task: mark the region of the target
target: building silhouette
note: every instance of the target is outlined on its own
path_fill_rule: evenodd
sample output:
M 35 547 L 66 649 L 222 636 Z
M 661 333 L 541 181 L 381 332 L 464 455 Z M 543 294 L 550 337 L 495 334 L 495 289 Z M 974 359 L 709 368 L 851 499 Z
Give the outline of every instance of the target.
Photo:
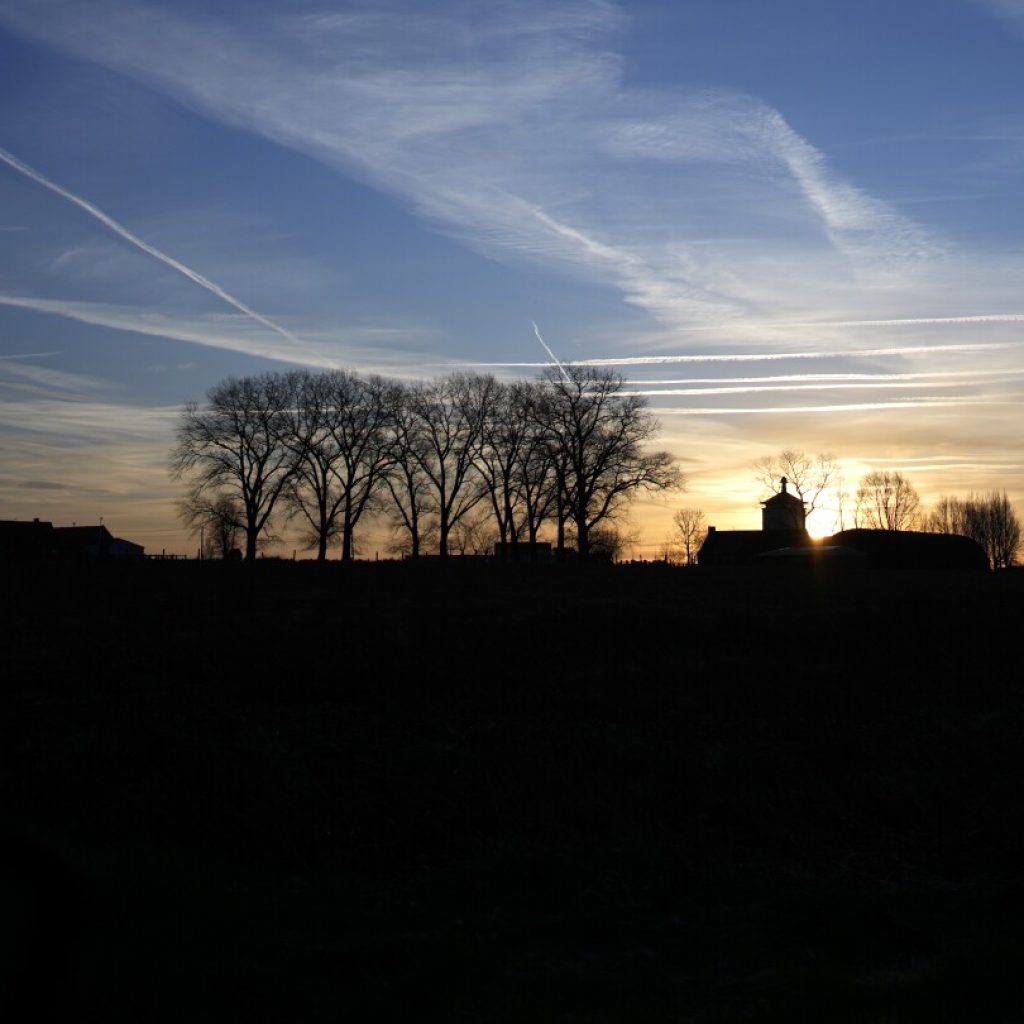
M 762 503 L 762 530 L 720 531 L 711 526 L 697 556 L 698 566 L 750 564 L 758 556 L 779 550 L 806 549 L 813 545 L 805 526 L 806 511 L 804 503 L 796 496 L 787 491 L 787 477 L 781 477 L 779 492 Z
M 798 497 L 788 492 L 788 479 L 781 477 L 779 491 L 762 503 L 762 530 L 717 531 L 712 525 L 698 554 L 699 566 L 807 564 L 894 569 L 986 570 L 988 562 L 984 549 L 972 539 L 958 535 L 874 529 L 850 529 L 815 542 L 805 529 L 806 507 Z
M 51 523 L 35 519 L 31 521 L 0 521 L 0 561 L 29 561 L 52 560 L 72 561 L 123 560 L 140 560 L 145 558 L 144 547 L 130 541 L 112 536 L 104 525 L 88 526 L 54 527 Z
M 779 492 L 762 503 L 762 531 L 781 530 L 805 530 L 806 509 L 804 503 L 795 495 L 787 493 L 788 478 L 782 475 L 780 482 L 781 488 Z

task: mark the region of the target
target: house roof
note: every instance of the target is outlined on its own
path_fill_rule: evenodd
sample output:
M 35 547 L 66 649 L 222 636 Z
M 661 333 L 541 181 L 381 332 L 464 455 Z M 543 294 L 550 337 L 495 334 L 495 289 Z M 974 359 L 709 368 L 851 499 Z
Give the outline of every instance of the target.
M 744 562 L 757 555 L 782 548 L 809 546 L 812 540 L 804 529 L 776 529 L 771 530 L 710 531 L 698 553 L 698 563 L 703 564 Z
M 772 497 L 760 503 L 765 506 L 772 506 L 776 507 L 781 506 L 788 506 L 803 508 L 804 504 L 798 497 L 785 491 L 776 494 Z
M 805 504 L 797 495 L 789 494 L 787 490 L 788 480 L 786 476 L 780 477 L 780 491 L 770 498 L 765 501 L 761 502 L 762 506 L 776 508 L 780 507 L 795 508 L 799 508 L 802 512 Z
M 852 529 L 837 533 L 827 540 L 828 545 L 853 549 L 863 553 L 870 564 L 893 568 L 988 569 L 988 559 L 983 548 L 973 540 L 959 535 L 871 529 Z
M 108 544 L 114 539 L 104 524 L 94 526 L 83 526 L 61 527 L 55 528 L 55 532 L 59 540 L 74 543 L 83 543 Z

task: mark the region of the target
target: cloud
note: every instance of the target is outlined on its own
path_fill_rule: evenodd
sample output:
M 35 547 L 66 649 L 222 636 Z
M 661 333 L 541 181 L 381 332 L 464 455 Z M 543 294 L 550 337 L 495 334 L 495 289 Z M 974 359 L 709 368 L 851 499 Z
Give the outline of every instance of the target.
M 50 367 L 34 365 L 23 358 L 7 357 L 0 359 L 0 387 L 46 394 L 61 393 L 65 396 L 94 396 L 99 393 L 109 390 L 111 386 L 108 382 L 92 376 L 57 370 Z
M 70 448 L 77 448 L 147 441 L 170 444 L 174 426 L 181 410 L 177 407 L 152 407 L 91 401 L 76 401 L 34 398 L 29 401 L 7 400 L 0 404 L 0 427 L 13 433 L 34 435 L 45 438 L 49 444 Z
M 295 345 L 301 347 L 301 342 L 292 333 L 268 318 L 258 313 L 203 275 L 141 239 L 95 205 L 49 179 L 4 149 L 0 147 L 0 160 L 21 174 L 83 210 L 119 237 L 141 251 L 153 257 L 261 325 L 268 328 Z
M 490 256 L 537 261 L 621 291 L 626 300 L 670 325 L 729 323 L 802 305 L 811 284 L 827 280 L 838 286 L 888 285 L 942 256 L 943 246 L 930 233 L 835 173 L 823 154 L 794 130 L 781 113 L 753 96 L 728 91 L 639 91 L 626 84 L 612 41 L 625 22 L 620 8 L 607 2 L 525 3 L 466 11 L 404 3 L 355 4 L 342 13 L 325 14 L 300 3 L 272 16 L 249 10 L 244 28 L 208 13 L 200 19 L 160 5 L 99 0 L 86 11 L 63 0 L 10 0 L 0 12 L 0 24 L 131 76 L 207 115 L 314 157 L 405 201 L 436 225 Z M 767 262 L 750 265 L 750 256 L 771 246 L 772 271 L 788 282 L 782 292 L 763 277 Z
M 389 372 L 414 363 L 420 373 L 439 372 L 448 362 L 417 351 L 412 355 L 412 347 L 428 341 L 428 335 L 420 329 L 401 325 L 322 325 L 304 332 L 307 336 L 296 345 L 284 347 L 265 332 L 253 328 L 248 318 L 229 315 L 188 316 L 116 304 L 50 299 L 0 294 L 0 306 L 8 306 L 63 317 L 96 326 L 181 341 L 240 353 L 251 356 L 313 367 L 337 368 L 358 364 L 366 372 Z
M 975 0 L 990 9 L 997 15 L 1007 20 L 1017 28 L 1024 29 L 1024 0 Z

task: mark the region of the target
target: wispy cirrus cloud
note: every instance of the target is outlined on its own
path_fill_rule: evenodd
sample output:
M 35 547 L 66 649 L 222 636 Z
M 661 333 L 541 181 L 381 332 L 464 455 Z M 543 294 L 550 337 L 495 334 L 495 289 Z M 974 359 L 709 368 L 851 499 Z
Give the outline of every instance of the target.
M 973 2 L 988 8 L 1001 17 L 1007 20 L 1018 28 L 1024 30 L 1024 0 L 973 0 Z
M 58 316 L 94 326 L 190 343 L 276 361 L 326 368 L 335 368 L 352 365 L 354 359 L 366 372 L 391 372 L 397 368 L 413 366 L 419 373 L 440 372 L 449 362 L 422 350 L 431 337 L 421 329 L 404 325 L 349 325 L 323 324 L 311 326 L 297 344 L 284 346 L 241 315 L 219 315 L 193 316 L 132 306 L 76 300 L 62 300 L 0 294 L 0 305 Z
M 473 15 L 398 2 L 350 5 L 344 12 L 325 13 L 300 3 L 272 16 L 252 10 L 243 34 L 229 18 L 193 17 L 162 5 L 100 0 L 86 11 L 64 0 L 13 0 L 0 11 L 0 24 L 127 74 L 209 116 L 308 154 L 403 199 L 441 228 L 491 256 L 544 262 L 585 279 L 617 287 L 628 301 L 669 325 L 732 323 L 801 306 L 807 297 L 793 282 L 826 279 L 845 288 L 883 286 L 942 256 L 943 246 L 929 232 L 837 174 L 821 152 L 790 125 L 782 113 L 753 96 L 727 90 L 641 91 L 627 86 L 613 42 L 625 19 L 616 5 L 598 0 L 483 8 Z M 770 244 L 775 271 L 791 283 L 782 293 L 744 262 Z
M 68 396 L 95 396 L 110 389 L 110 383 L 94 376 L 38 365 L 25 358 L 0 357 L 0 392 L 5 389 L 45 394 L 59 393 Z

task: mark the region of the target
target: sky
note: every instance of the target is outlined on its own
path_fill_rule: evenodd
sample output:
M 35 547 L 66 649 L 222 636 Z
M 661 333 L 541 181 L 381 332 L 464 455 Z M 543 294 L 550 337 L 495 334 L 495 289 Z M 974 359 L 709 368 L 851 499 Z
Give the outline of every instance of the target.
M 1024 291 L 1024 0 L 760 0 L 366 3 L 6 0 L 0 8 L 0 517 L 104 524 L 152 551 L 194 550 L 173 509 L 184 488 L 168 476 L 168 455 L 180 410 L 224 377 L 301 366 L 347 368 L 414 379 L 470 368 L 509 379 L 537 374 L 548 358 L 531 324 L 560 359 L 610 364 L 647 398 L 688 481 L 686 492 L 635 507 L 646 556 L 663 543 L 675 507 L 700 506 L 720 529 L 758 528 L 763 493 L 750 464 L 785 447 L 836 454 L 850 489 L 869 468 L 901 470 L 929 502 L 941 495 L 1004 489 L 1024 512 Z M 827 508 L 815 530 L 832 528 Z

